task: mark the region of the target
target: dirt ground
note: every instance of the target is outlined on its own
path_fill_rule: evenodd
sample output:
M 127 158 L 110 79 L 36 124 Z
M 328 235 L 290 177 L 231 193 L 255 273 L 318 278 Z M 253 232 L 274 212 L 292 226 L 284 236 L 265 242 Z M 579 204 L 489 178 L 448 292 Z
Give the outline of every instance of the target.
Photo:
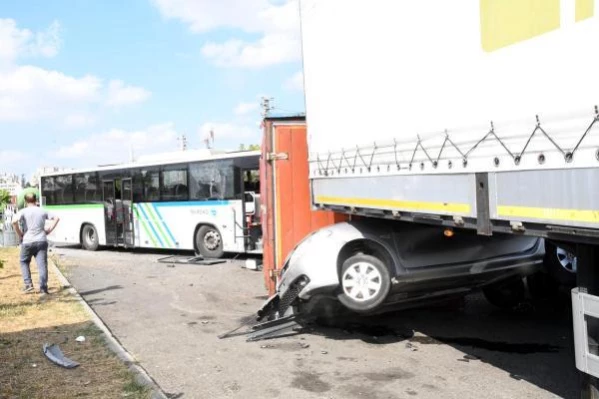
M 242 336 L 219 340 L 218 335 L 234 328 L 253 314 L 266 298 L 261 273 L 242 268 L 239 260 L 211 266 L 171 265 L 156 262 L 163 254 L 104 250 L 94 253 L 72 248 L 54 248 L 70 280 L 128 350 L 172 398 L 365 398 L 380 399 L 409 398 L 577 398 L 577 374 L 575 370 L 569 304 L 559 307 L 524 304 L 513 312 L 500 311 L 488 304 L 478 295 L 469 296 L 463 308 L 433 308 L 405 311 L 369 319 L 357 319 L 339 328 L 320 328 L 310 333 L 272 340 L 248 343 Z
M 102 331 L 97 328 L 76 298 L 60 286 L 55 276 L 50 272 L 49 290 L 51 296 L 43 298 L 36 294 L 21 294 L 23 284 L 18 263 L 18 248 L 0 248 L 0 260 L 4 260 L 4 267 L 0 269 L 0 398 L 41 398 L 45 399 L 85 397 L 94 398 L 109 398 L 122 397 L 142 399 L 150 397 L 150 391 L 137 383 L 128 369 L 106 345 Z M 42 348 L 45 343 L 58 345 L 65 356 L 79 363 L 78 367 L 71 369 L 62 368 L 52 363 L 43 355 Z M 36 287 L 38 278 L 35 261 L 32 261 L 32 277 Z M 86 338 L 82 343 L 75 340 L 80 336 Z

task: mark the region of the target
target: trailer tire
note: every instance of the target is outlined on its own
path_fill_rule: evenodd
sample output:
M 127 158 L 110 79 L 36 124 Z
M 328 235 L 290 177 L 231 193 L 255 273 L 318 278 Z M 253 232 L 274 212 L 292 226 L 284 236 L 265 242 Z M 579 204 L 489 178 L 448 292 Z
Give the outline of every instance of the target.
M 85 224 L 82 229 L 81 234 L 81 243 L 83 248 L 90 251 L 96 251 L 99 246 L 99 239 L 96 228 L 90 224 Z
M 341 291 L 338 296 L 338 300 L 347 308 L 358 313 L 368 313 L 374 311 L 383 303 L 390 291 L 391 281 L 389 270 L 382 260 L 372 255 L 356 254 L 345 260 L 342 265 L 340 275 L 340 285 Z
M 483 288 L 484 297 L 493 305 L 505 309 L 512 309 L 523 301 L 526 297 L 526 288 L 522 278 L 520 277 L 516 277 L 492 284 Z
M 208 225 L 202 225 L 197 231 L 195 237 L 196 251 L 205 258 L 221 258 L 224 254 L 222 238 L 220 232 L 216 227 Z

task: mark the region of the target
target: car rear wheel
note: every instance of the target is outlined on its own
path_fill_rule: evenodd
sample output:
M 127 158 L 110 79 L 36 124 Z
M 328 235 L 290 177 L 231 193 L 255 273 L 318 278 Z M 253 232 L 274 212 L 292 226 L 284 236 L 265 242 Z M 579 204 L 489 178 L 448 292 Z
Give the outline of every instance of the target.
M 558 284 L 574 287 L 576 284 L 577 260 L 576 255 L 550 242 L 546 241 L 545 244 L 545 254 L 544 265 L 547 271 Z
M 495 306 L 505 309 L 509 309 L 513 308 L 522 302 L 526 296 L 526 288 L 521 277 L 514 277 L 501 282 L 492 284 L 484 288 L 483 291 L 486 299 Z
M 379 307 L 385 300 L 390 290 L 390 274 L 388 269 L 382 261 L 375 256 L 360 254 L 356 254 L 345 260 L 341 268 L 340 279 L 340 285 L 341 291 L 338 297 L 339 301 L 346 307 L 351 310 L 356 312 L 365 313 L 372 311 Z

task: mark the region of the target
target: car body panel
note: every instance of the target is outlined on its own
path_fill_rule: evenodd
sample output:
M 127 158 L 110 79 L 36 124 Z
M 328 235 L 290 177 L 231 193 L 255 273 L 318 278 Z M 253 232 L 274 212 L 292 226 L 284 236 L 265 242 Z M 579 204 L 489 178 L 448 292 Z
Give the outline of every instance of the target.
M 479 236 L 475 232 L 458 231 L 450 238 L 445 236 L 443 227 L 379 220 L 359 220 L 350 222 L 339 223 L 316 231 L 299 243 L 286 260 L 276 290 L 281 296 L 302 276 L 307 277 L 308 282 L 299 293 L 299 299 L 306 300 L 317 294 L 333 294 L 339 285 L 339 274 L 340 255 L 346 246 L 359 241 L 374 242 L 388 251 L 393 284 L 392 292 L 388 297 L 397 299 L 398 293 L 419 295 L 444 290 L 477 288 L 514 275 L 524 276 L 533 272 L 541 265 L 544 253 L 543 240 L 538 238 L 512 235 Z

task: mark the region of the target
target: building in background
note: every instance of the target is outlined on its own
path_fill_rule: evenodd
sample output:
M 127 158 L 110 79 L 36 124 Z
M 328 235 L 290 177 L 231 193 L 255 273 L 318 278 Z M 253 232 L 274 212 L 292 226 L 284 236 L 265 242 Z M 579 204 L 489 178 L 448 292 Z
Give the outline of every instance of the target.
M 16 202 L 17 195 L 21 192 L 23 188 L 22 183 L 22 177 L 16 174 L 8 173 L 0 173 L 0 190 L 4 190 L 8 192 L 11 199 L 11 203 L 15 204 Z

